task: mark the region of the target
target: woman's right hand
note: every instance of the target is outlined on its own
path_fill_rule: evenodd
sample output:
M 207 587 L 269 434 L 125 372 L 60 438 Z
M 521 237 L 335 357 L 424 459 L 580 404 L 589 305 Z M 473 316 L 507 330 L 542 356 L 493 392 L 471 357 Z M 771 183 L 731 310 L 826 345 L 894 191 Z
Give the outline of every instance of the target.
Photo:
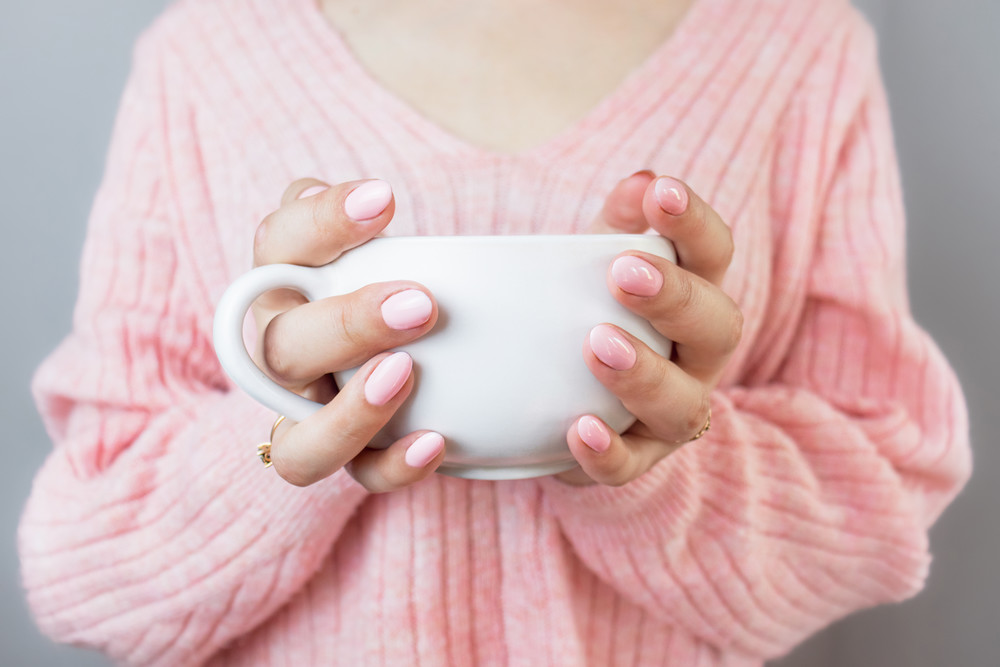
M 426 287 L 413 282 L 397 281 L 369 285 L 352 293 L 311 302 L 292 290 L 274 290 L 261 296 L 252 307 L 259 334 L 254 361 L 279 384 L 325 406 L 300 423 L 283 420 L 272 438 L 271 459 L 279 476 L 300 487 L 314 483 L 344 468 L 371 492 L 385 492 L 409 485 L 433 473 L 444 457 L 444 439 L 438 434 L 424 430 L 409 434 L 383 450 L 366 448 L 373 436 L 386 424 L 414 388 L 411 359 L 404 353 L 384 352 L 424 335 L 434 327 L 438 314 L 436 303 Z M 367 242 L 387 226 L 395 209 L 390 185 L 380 180 L 358 181 L 329 186 L 312 178 L 295 181 L 284 193 L 280 208 L 266 217 L 257 229 L 254 244 L 254 266 L 279 263 L 321 267 L 347 250 Z M 359 366 L 360 370 L 339 391 L 330 373 Z

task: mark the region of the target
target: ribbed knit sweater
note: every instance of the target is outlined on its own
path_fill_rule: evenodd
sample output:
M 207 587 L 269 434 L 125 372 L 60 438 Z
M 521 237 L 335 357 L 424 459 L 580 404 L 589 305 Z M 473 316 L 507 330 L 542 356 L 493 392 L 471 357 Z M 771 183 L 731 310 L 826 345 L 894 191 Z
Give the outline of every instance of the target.
M 419 114 L 366 72 L 311 0 L 186 0 L 173 5 L 140 39 L 89 228 L 73 332 L 38 372 L 33 390 L 56 447 L 38 475 L 20 525 L 19 542 L 27 599 L 41 629 L 56 640 L 96 647 L 124 664 L 178 666 L 207 663 L 245 665 L 758 665 L 854 610 L 910 597 L 921 589 L 930 565 L 927 530 L 968 478 L 970 461 L 964 400 L 949 365 L 911 317 L 906 293 L 903 208 L 888 113 L 871 28 L 842 0 L 698 0 L 673 36 L 579 122 L 534 148 L 509 155 L 476 147 Z M 576 488 L 549 477 L 503 483 L 434 476 L 404 491 L 372 496 L 343 472 L 305 489 L 287 484 L 257 461 L 256 448 L 276 417 L 230 384 L 214 356 L 210 337 L 214 306 L 227 284 L 251 266 L 253 231 L 291 181 L 308 175 L 331 182 L 380 177 L 393 184 L 397 205 L 390 235 L 572 233 L 585 230 L 616 181 L 643 167 L 683 178 L 731 224 L 737 250 L 724 287 L 745 313 L 744 337 L 712 399 L 712 430 L 626 486 Z

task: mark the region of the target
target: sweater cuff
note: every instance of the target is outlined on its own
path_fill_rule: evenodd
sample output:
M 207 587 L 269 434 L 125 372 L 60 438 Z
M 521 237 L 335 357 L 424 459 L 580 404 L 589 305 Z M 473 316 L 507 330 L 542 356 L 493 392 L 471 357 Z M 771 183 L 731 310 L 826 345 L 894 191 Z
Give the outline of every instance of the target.
M 620 526 L 625 522 L 633 522 L 639 530 L 646 523 L 660 535 L 666 526 L 674 526 L 681 530 L 694 519 L 700 508 L 698 448 L 717 448 L 726 438 L 726 420 L 732 405 L 716 391 L 712 398 L 712 429 L 698 440 L 687 444 L 662 459 L 639 477 L 620 487 L 614 487 L 597 484 L 589 486 L 572 486 L 552 477 L 541 480 L 550 510 L 561 519 L 584 521 L 591 525 L 605 523 Z
M 585 521 L 590 524 L 605 523 L 621 526 L 623 522 L 652 523 L 659 527 L 657 532 L 661 532 L 663 526 L 683 523 L 694 514 L 697 495 L 694 491 L 694 457 L 687 456 L 681 450 L 666 457 L 638 478 L 621 487 L 611 487 L 598 484 L 582 487 L 569 485 L 551 476 L 541 481 L 551 511 L 560 518 Z
M 571 486 L 551 476 L 541 481 L 551 511 L 561 519 L 583 521 L 591 525 L 605 523 L 621 527 L 626 523 L 632 523 L 640 531 L 645 524 L 662 534 L 664 526 L 683 526 L 693 520 L 698 511 L 698 458 L 694 449 L 714 446 L 718 434 L 710 431 L 699 440 L 688 444 L 662 459 L 646 472 L 627 484 L 617 487 L 596 484 L 589 486 Z M 712 407 L 712 425 L 719 424 L 724 411 Z
M 317 518 L 322 517 L 321 523 L 335 530 L 347 517 L 367 495 L 367 491 L 343 470 L 308 487 L 297 487 L 287 482 L 260 461 L 256 448 L 259 443 L 266 442 L 277 415 L 239 390 L 232 390 L 216 401 L 210 401 L 207 415 L 204 404 L 188 406 L 191 424 L 180 436 L 188 441 L 179 445 L 191 448 L 181 465 L 192 479 L 208 476 L 198 486 L 217 489 L 220 500 L 229 505 L 233 516 L 249 517 L 271 535 L 276 545 L 316 539 Z

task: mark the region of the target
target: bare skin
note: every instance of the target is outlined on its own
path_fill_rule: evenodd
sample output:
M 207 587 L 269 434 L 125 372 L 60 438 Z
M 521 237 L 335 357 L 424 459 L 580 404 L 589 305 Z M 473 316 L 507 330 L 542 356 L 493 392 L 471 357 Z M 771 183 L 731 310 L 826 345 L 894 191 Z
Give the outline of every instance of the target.
M 390 0 L 357 4 L 329 0 L 324 8 L 347 39 L 373 54 L 366 64 L 379 79 L 399 82 L 398 94 L 441 125 L 478 144 L 512 152 L 534 145 L 587 111 L 593 100 L 609 93 L 607 83 L 636 65 L 677 23 L 690 1 L 683 0 L 654 28 L 650 17 L 672 3 L 636 2 L 625 18 L 617 17 L 623 34 L 601 28 L 621 7 L 612 3 L 567 3 L 542 10 L 530 4 L 538 23 L 514 20 L 530 11 L 527 3 L 484 0 L 451 6 L 438 0 L 417 3 L 432 20 L 408 24 L 411 42 L 399 45 L 394 32 L 414 11 L 414 5 Z M 601 360 L 589 340 L 583 342 L 582 362 L 639 420 L 628 432 L 619 436 L 595 418 L 583 416 L 567 430 L 566 441 L 580 466 L 558 477 L 565 483 L 622 485 L 636 478 L 695 434 L 707 420 L 709 398 L 741 336 L 742 318 L 739 308 L 719 287 L 734 253 L 730 231 L 719 215 L 683 183 L 642 171 L 618 182 L 589 231 L 642 233 L 650 228 L 674 242 L 678 252 L 677 266 L 640 252 L 624 253 L 644 261 L 660 288 L 639 295 L 624 289 L 609 266 L 608 289 L 621 304 L 642 316 L 677 345 L 670 360 L 662 357 L 622 330 L 614 333 L 634 349 L 634 364 L 617 369 Z M 417 466 L 405 453 L 425 432 L 410 433 L 383 451 L 365 447 L 416 387 L 409 375 L 388 402 L 372 404 L 364 384 L 391 349 L 432 331 L 438 315 L 435 303 L 426 321 L 404 330 L 393 329 L 383 321 L 381 307 L 388 297 L 406 290 L 430 291 L 417 283 L 399 282 L 371 285 L 355 293 L 309 304 L 295 292 L 272 292 L 256 302 L 254 312 L 261 336 L 255 360 L 280 384 L 327 405 L 302 423 L 283 422 L 275 433 L 271 456 L 278 474 L 293 484 L 310 485 L 344 468 L 371 492 L 400 489 L 430 475 L 444 459 L 444 450 Z M 361 224 L 345 212 L 345 200 L 363 181 L 330 186 L 310 178 L 290 184 L 279 208 L 261 223 L 255 239 L 255 265 L 283 262 L 319 266 L 380 233 L 391 222 L 395 201 Z M 603 33 L 609 54 L 624 43 L 628 25 L 637 29 L 635 40 L 649 44 L 611 58 L 603 85 L 591 79 L 541 101 L 533 93 L 572 74 L 573 59 L 547 55 L 544 40 L 531 38 L 531 31 L 553 30 L 560 47 L 579 55 Z M 444 9 L 467 8 L 448 17 L 452 31 L 460 20 L 470 35 L 489 26 L 488 37 L 478 40 L 455 39 L 448 54 L 421 51 L 421 44 L 440 41 Z M 443 104 L 419 84 L 421 72 L 434 72 L 450 83 L 443 92 L 452 104 Z M 494 104 L 505 104 L 520 120 L 497 129 L 487 110 Z M 329 373 L 359 365 L 363 368 L 338 392 Z M 540 59 L 545 76 L 529 74 L 530 54 Z M 531 52 L 504 57 L 521 40 Z M 473 79 L 483 86 L 472 92 L 460 82 Z M 401 64 L 411 48 L 425 55 Z M 381 55 L 374 44 L 398 44 Z M 575 15 L 574 30 L 557 29 Z
M 365 69 L 380 83 L 438 125 L 477 146 L 512 153 L 535 146 L 570 126 L 613 90 L 673 32 L 694 0 L 581 1 L 539 2 L 535 0 L 421 0 L 409 3 L 403 0 L 323 0 L 323 11 Z

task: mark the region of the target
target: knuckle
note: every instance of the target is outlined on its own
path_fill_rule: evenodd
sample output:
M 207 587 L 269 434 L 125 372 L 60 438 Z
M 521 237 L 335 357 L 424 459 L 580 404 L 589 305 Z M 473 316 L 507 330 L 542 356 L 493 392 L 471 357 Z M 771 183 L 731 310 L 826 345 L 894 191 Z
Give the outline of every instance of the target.
M 268 253 L 270 242 L 271 231 L 273 226 L 273 218 L 275 214 L 271 213 L 264 218 L 258 226 L 255 232 L 253 242 L 253 249 L 254 265 L 259 266 L 268 263 Z
M 673 274 L 675 278 L 672 287 L 673 302 L 670 309 L 677 315 L 683 314 L 693 310 L 698 305 L 698 291 L 694 282 L 690 275 L 685 272 L 675 271 Z
M 331 315 L 333 319 L 333 324 L 340 332 L 343 343 L 349 350 L 360 352 L 366 352 L 369 346 L 356 325 L 357 319 L 354 300 L 350 297 L 340 301 Z
M 693 236 L 703 234 L 709 228 L 710 222 L 710 212 L 706 204 L 700 203 L 696 198 L 692 198 L 687 215 L 683 218 L 686 231 Z
M 605 486 L 612 486 L 616 487 L 623 486 L 628 482 L 623 466 L 619 462 L 603 461 L 593 461 L 587 468 L 587 475 L 596 482 Z
M 280 445 L 272 445 L 272 461 L 275 472 L 288 483 L 298 487 L 307 487 L 318 481 L 315 475 L 306 468 L 303 461 L 295 457 L 282 456 L 281 452 L 286 451 L 293 446 L 291 432 L 285 434 Z
M 337 220 L 339 216 L 338 204 L 330 198 L 316 197 L 309 201 L 309 226 L 317 241 L 321 243 L 328 243 L 335 238 L 334 226 L 329 223 Z
M 591 473 L 592 477 L 603 485 L 613 487 L 621 487 L 632 481 L 633 477 L 630 471 L 630 466 L 624 462 L 618 462 L 612 465 L 607 464 L 603 467 Z
M 355 479 L 369 494 L 383 494 L 395 490 L 385 483 L 385 480 L 378 478 L 372 478 L 371 476 L 357 475 L 356 474 Z
M 633 228 L 644 222 L 641 210 L 631 203 L 626 201 L 616 200 L 617 201 L 608 202 L 605 207 L 605 221 L 613 227 L 620 228 Z
M 731 264 L 735 255 L 735 243 L 731 228 L 727 224 L 722 224 L 723 231 L 719 246 L 719 264 L 724 267 L 728 268 Z
M 378 476 L 382 479 L 379 492 L 383 493 L 398 490 L 409 486 L 415 482 L 414 474 L 417 469 L 404 469 L 403 466 L 391 466 L 390 469 Z
M 280 464 L 276 461 L 273 466 L 278 475 L 288 483 L 294 486 L 303 488 L 311 485 L 316 481 L 301 471 L 296 466 L 285 464 Z
M 702 392 L 699 398 L 692 407 L 685 420 L 683 437 L 689 437 L 697 432 L 704 426 L 706 418 L 710 410 L 711 402 L 710 397 L 707 392 Z
M 605 203 L 605 209 L 606 217 L 610 220 L 626 219 L 632 216 L 632 208 L 628 203 L 618 199 L 614 199 Z
M 359 459 L 354 459 L 346 463 L 344 467 L 350 475 L 371 493 L 380 494 L 393 492 L 404 488 L 415 482 L 414 471 L 407 470 L 399 465 L 393 465 L 388 454 L 388 449 L 374 454 L 364 455 Z
M 280 314 L 272 320 L 265 329 L 263 336 L 261 349 L 264 363 L 274 378 L 280 382 L 287 382 L 293 380 L 293 370 L 291 361 L 287 355 L 285 347 L 280 342 L 282 337 L 279 329 L 282 318 Z
M 643 369 L 632 378 L 630 392 L 644 402 L 656 397 L 660 394 L 666 378 L 659 368 L 649 365 Z
M 375 494 L 385 493 L 393 489 L 391 487 L 382 476 L 371 469 L 371 466 L 364 465 L 355 460 L 345 463 L 344 470 L 370 493 Z
M 724 351 L 730 353 L 736 350 L 742 338 L 744 323 L 744 316 L 741 310 L 735 303 L 731 303 L 730 310 L 730 316 L 727 331 L 724 342 Z
M 623 487 L 631 481 L 631 478 L 622 471 L 620 469 L 606 481 L 605 485 L 617 488 Z

